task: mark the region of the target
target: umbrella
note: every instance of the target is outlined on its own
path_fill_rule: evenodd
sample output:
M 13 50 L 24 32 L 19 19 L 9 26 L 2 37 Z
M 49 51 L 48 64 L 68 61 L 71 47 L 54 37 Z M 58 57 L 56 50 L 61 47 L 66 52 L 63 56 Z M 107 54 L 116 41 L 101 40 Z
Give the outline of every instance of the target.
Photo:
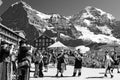
M 66 48 L 67 50 L 68 47 L 64 45 L 64 44 L 59 41 L 58 41 L 53 44 L 47 47 L 50 48 Z

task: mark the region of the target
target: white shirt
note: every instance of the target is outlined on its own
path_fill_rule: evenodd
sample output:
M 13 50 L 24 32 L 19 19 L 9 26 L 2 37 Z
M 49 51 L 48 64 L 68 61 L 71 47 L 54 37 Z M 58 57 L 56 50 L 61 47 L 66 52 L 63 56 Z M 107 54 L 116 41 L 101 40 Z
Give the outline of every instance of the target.
M 106 57 L 107 60 L 113 61 L 114 60 L 110 57 L 111 56 L 107 54 Z

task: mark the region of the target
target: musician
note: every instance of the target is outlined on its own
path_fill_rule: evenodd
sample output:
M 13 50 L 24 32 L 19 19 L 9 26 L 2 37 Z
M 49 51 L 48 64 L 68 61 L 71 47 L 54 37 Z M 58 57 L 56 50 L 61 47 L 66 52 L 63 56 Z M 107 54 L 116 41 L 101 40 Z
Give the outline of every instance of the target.
M 82 64 L 82 54 L 80 53 L 80 49 L 79 49 L 76 51 L 75 51 L 74 55 L 75 53 L 74 58 L 75 56 L 75 62 L 74 67 L 73 78 L 76 74 L 78 70 L 78 76 L 81 76 L 81 72 Z
M 61 77 L 63 77 L 63 73 L 65 68 L 65 64 L 64 66 L 65 60 L 64 61 L 65 56 L 64 58 L 64 53 L 62 49 L 60 53 L 58 53 L 57 60 L 57 72 L 56 77 L 58 77 L 58 74 L 61 73 Z
M 18 80 L 29 80 L 30 72 L 29 73 L 30 69 L 31 57 L 31 51 L 30 53 L 31 49 L 29 49 L 26 45 L 26 41 L 21 40 L 19 43 L 20 46 L 19 47 L 18 60 L 18 73 L 19 77 L 18 75 Z
M 43 72 L 47 72 L 48 70 L 49 58 L 48 52 L 45 51 L 43 54 L 43 59 L 45 71 Z
M 39 66 L 38 62 L 39 64 L 39 54 L 36 52 L 39 50 L 36 49 L 34 54 L 33 57 L 33 61 L 35 65 L 35 69 L 34 76 L 36 79 L 38 76 Z
M 55 67 L 55 63 L 57 62 L 57 58 L 56 53 L 53 49 L 52 54 L 52 58 L 51 58 L 53 63 L 53 67 Z
M 19 50 L 15 49 L 15 45 L 13 49 L 12 48 L 10 55 L 11 53 L 10 57 L 11 55 L 11 59 L 13 72 L 15 74 L 17 70 L 17 64 L 16 66 L 17 60 L 17 55 L 18 51 Z
M 36 50 L 34 57 L 35 66 L 35 70 L 34 77 L 37 77 L 35 78 L 39 77 L 43 77 L 44 75 L 43 74 L 43 70 L 42 72 L 43 68 L 43 57 L 41 52 L 39 51 L 41 50 Z

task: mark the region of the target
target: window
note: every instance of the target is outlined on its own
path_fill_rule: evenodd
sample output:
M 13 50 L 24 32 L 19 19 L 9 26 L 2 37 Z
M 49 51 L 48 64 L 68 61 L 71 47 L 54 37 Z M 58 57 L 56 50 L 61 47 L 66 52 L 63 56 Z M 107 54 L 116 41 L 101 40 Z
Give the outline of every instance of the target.
M 43 44 L 45 40 L 43 38 L 42 42 Z
M 5 36 L 3 36 L 3 39 L 5 39 Z
M 44 46 L 42 49 L 43 50 L 45 50 Z
M 36 43 L 36 46 L 38 46 L 38 43 Z
M 50 40 L 46 39 L 46 43 L 47 42 Z
M 15 35 L 16 40 L 17 38 L 17 36 Z
M 0 26 L 0 31 L 2 31 L 2 28 Z
M 44 42 L 43 41 L 42 45 L 45 46 Z
M 41 39 L 39 39 L 39 42 L 41 42 Z
M 38 41 L 39 40 L 36 40 L 36 44 Z
M 48 46 L 48 43 L 46 43 L 46 46 Z
M 52 45 L 52 43 L 49 44 Z
M 45 38 L 45 36 L 41 37 L 44 38 Z
M 52 40 L 49 41 L 52 42 Z
M 6 31 L 7 36 L 8 35 L 8 31 Z
M 2 29 L 3 34 L 4 33 L 4 29 Z

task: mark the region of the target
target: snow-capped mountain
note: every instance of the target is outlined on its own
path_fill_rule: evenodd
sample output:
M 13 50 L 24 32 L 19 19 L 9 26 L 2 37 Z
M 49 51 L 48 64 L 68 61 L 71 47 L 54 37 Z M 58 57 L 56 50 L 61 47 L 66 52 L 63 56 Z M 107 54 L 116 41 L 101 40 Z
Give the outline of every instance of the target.
M 101 10 L 100 9 L 89 6 L 85 8 L 85 9 L 78 13 L 70 17 L 71 23 L 72 21 L 75 25 L 79 25 L 84 27 L 88 27 L 89 29 L 94 31 L 95 32 L 96 30 L 96 35 L 98 32 L 98 35 L 101 31 L 102 34 L 112 35 L 111 31 L 112 31 L 110 27 L 109 28 L 108 24 L 112 24 L 113 23 L 115 19 L 112 15 Z
M 50 37 L 59 37 L 62 42 L 71 46 L 71 45 L 75 44 L 74 46 L 82 45 L 86 44 L 88 44 L 92 42 L 95 43 L 111 43 L 114 41 L 118 42 L 119 44 L 119 39 L 115 38 L 116 34 L 116 32 L 114 32 L 115 19 L 112 15 L 101 10 L 97 8 L 89 6 L 85 8 L 85 9 L 74 15 L 67 17 L 63 16 L 59 14 L 45 14 L 34 9 L 29 5 L 26 3 L 22 1 L 20 1 L 13 4 L 1 15 L 2 21 L 3 24 L 15 30 L 24 30 L 26 34 L 26 37 L 31 44 L 35 38 L 41 36 L 39 35 L 44 34 Z M 56 36 L 59 32 L 60 36 Z M 117 34 L 118 37 L 120 35 L 118 34 Z M 119 28 L 116 30 L 120 30 Z
M 78 38 L 81 39 L 86 39 L 94 41 L 92 42 L 103 43 L 110 43 L 114 41 L 117 41 L 119 44 L 119 39 L 115 38 L 113 34 L 114 30 L 113 25 L 115 21 L 115 17 L 114 17 L 110 14 L 105 12 L 100 9 L 93 7 L 89 6 L 85 8 L 85 9 L 78 13 L 74 15 L 69 18 L 70 20 L 74 25 L 78 32 L 79 30 L 82 34 L 83 35 Z

